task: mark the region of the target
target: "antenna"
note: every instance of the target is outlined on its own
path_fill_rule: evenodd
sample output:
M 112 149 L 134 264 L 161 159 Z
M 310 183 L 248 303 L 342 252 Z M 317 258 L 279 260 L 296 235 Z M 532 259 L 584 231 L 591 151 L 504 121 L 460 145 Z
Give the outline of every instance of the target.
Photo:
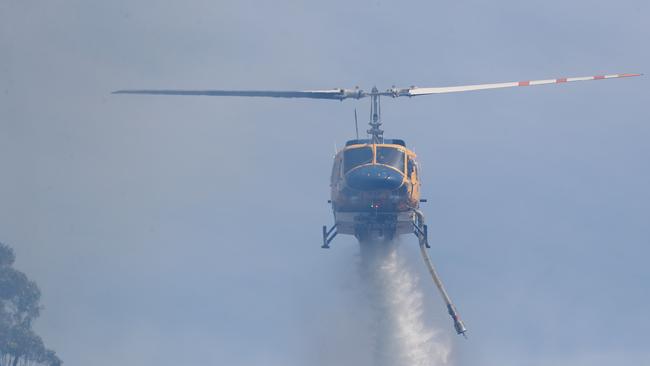
M 357 118 L 357 110 L 356 107 L 354 110 L 355 122 L 356 138 L 358 141 L 359 137 L 358 123 Z

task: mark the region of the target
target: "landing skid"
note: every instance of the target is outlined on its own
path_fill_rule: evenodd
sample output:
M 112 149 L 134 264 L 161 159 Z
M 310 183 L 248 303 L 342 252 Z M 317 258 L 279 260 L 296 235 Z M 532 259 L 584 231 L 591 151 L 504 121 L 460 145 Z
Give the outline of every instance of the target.
M 384 240 L 392 240 L 395 236 L 412 232 L 426 248 L 430 248 L 428 241 L 428 227 L 424 223 L 424 219 L 422 213 L 416 210 L 405 212 L 398 215 L 394 214 L 370 215 L 366 213 L 346 217 L 342 224 L 344 229 L 339 228 L 338 220 L 329 230 L 325 224 L 322 228 L 322 243 L 321 248 L 326 249 L 330 249 L 330 244 L 336 237 L 340 233 L 353 235 L 360 241 L 373 240 L 377 239 Z M 340 217 L 346 214 L 339 214 Z
M 326 225 L 325 224 L 322 229 L 323 241 L 323 245 L 320 247 L 324 249 L 328 249 L 330 248 L 329 243 L 338 235 L 338 231 L 336 231 L 337 226 L 336 224 L 333 226 L 328 230 Z
M 428 241 L 428 226 L 424 222 L 424 218 L 423 214 L 419 211 L 415 211 L 415 218 L 412 223 L 413 227 L 413 231 L 414 235 L 418 238 L 420 245 L 424 245 L 426 248 L 430 248 Z

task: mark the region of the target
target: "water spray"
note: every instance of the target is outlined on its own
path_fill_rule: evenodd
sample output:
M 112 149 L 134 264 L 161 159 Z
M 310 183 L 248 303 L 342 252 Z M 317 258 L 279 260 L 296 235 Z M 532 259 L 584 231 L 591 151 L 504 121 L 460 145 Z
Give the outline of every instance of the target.
M 374 366 L 439 366 L 448 365 L 451 346 L 440 333 L 426 325 L 423 318 L 423 295 L 418 284 L 418 280 L 408 267 L 404 259 L 398 253 L 398 242 L 391 240 L 371 240 L 360 242 L 360 263 L 361 277 L 368 295 L 370 313 L 372 320 L 372 332 L 374 341 L 373 362 Z

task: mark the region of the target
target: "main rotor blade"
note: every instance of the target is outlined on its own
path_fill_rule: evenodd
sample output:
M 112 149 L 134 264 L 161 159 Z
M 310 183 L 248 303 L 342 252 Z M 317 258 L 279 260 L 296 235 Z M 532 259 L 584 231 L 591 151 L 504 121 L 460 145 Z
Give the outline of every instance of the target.
M 304 98 L 341 100 L 349 98 L 359 99 L 366 96 L 365 92 L 359 89 L 331 89 L 327 90 L 288 91 L 239 90 L 121 90 L 115 91 L 111 94 L 137 94 L 160 95 L 206 96 L 228 96 L 251 97 L 265 97 L 288 98 Z
M 578 81 L 598 80 L 640 76 L 643 74 L 633 74 L 627 73 L 625 74 L 616 74 L 580 77 L 559 78 L 555 79 L 538 80 L 511 82 L 487 84 L 466 85 L 461 86 L 421 88 L 417 87 L 399 90 L 399 96 L 413 96 L 435 94 L 439 94 L 492 89 L 506 88 L 510 87 L 527 86 L 550 84 L 557 84 Z

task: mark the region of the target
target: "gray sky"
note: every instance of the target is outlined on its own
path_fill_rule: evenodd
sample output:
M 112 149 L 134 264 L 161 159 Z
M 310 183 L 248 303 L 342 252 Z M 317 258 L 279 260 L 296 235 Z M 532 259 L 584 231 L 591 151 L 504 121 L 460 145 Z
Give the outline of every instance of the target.
M 341 237 L 328 252 L 320 250 L 320 225 L 331 223 L 328 180 L 333 148 L 354 135 L 353 112 L 366 117 L 368 102 L 111 96 L 109 91 L 126 88 L 223 88 L 296 89 L 346 87 L 433 86 L 625 72 L 649 72 L 650 2 L 638 0 L 395 2 L 375 1 L 275 2 L 38 1 L 3 0 L 0 7 L 0 240 L 16 248 L 17 266 L 40 284 L 45 308 L 36 328 L 68 365 L 323 365 L 362 362 L 353 345 L 362 334 L 350 321 L 365 311 L 355 301 L 357 246 L 352 238 Z M 415 238 L 405 238 L 402 251 L 422 280 L 428 321 L 453 338 L 455 365 L 598 365 L 650 363 L 648 331 L 650 229 L 648 76 L 641 78 L 384 101 L 383 108 L 386 136 L 403 138 L 419 153 L 433 244 L 431 252 L 471 332 L 469 341 L 454 338 L 449 320 L 417 254 Z

